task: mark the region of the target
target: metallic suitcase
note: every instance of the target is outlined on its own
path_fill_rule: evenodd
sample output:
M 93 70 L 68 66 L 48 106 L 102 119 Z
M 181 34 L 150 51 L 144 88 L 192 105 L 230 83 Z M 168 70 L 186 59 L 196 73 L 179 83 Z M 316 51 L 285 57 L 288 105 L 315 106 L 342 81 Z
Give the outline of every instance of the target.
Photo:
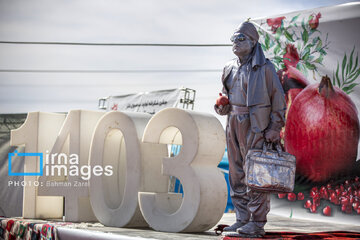
M 275 193 L 292 192 L 294 188 L 296 165 L 296 157 L 286 152 L 283 152 L 280 145 L 275 146 L 276 150 L 271 150 L 272 143 L 268 144 L 264 143 L 263 149 L 252 149 L 247 152 L 245 163 L 245 182 L 249 188 L 264 192 L 271 192 Z

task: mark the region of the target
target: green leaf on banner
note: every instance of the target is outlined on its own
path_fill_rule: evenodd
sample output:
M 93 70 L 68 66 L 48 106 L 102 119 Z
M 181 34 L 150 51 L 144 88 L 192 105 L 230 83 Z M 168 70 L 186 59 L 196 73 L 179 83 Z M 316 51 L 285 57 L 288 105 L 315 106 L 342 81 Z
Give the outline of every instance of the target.
M 291 23 L 297 20 L 297 18 L 301 15 L 299 14 L 295 16 L 291 19 L 290 23 Z
M 309 60 L 310 52 L 307 52 L 303 57 L 302 59 L 305 61 L 308 61 Z
M 303 29 L 306 30 L 305 23 L 304 24 L 304 19 L 303 19 L 301 24 Z
M 309 37 L 308 34 L 307 30 L 304 30 L 302 34 L 302 39 L 305 45 L 307 42 Z
M 358 77 L 360 73 L 360 69 L 358 69 L 358 71 L 352 74 L 348 79 L 345 84 L 342 85 L 346 85 L 350 84 L 355 81 Z
M 285 30 L 284 34 L 287 39 L 291 42 L 294 42 L 292 35 L 286 30 Z
M 318 39 L 318 42 L 316 46 L 316 51 L 319 51 L 322 47 L 322 41 L 319 37 Z
M 356 80 L 358 77 L 360 73 L 360 67 L 356 72 L 349 77 L 350 80 L 346 83 L 350 83 Z
M 305 74 L 306 77 L 308 77 L 308 70 L 305 65 L 306 64 L 302 64 L 301 66 L 301 70 L 300 71 Z
M 346 52 L 345 54 L 342 62 L 342 77 L 343 81 L 345 78 L 344 73 L 345 73 L 345 69 L 347 60 Z
M 275 36 L 276 41 L 278 41 L 280 38 L 282 34 L 281 31 L 282 33 L 281 28 L 277 28 Z
M 316 66 L 315 65 L 308 62 L 305 62 L 305 66 L 310 70 L 315 70 L 316 68 Z
M 312 44 L 315 44 L 320 38 L 319 37 L 315 37 L 314 39 L 313 37 Z
M 269 45 L 270 39 L 269 34 L 266 33 L 265 40 L 265 47 L 267 51 L 269 49 Z
M 307 45 L 301 53 L 301 57 L 303 60 L 306 55 L 310 55 L 310 50 L 311 46 L 309 45 Z
M 322 48 L 318 50 L 321 54 L 326 55 L 327 55 L 326 51 Z
M 280 44 L 278 45 L 274 48 L 274 53 L 276 56 L 279 52 L 281 48 L 281 45 Z
M 283 60 L 283 58 L 279 56 L 274 56 L 274 60 L 279 63 L 281 63 Z
M 275 42 L 271 40 L 270 39 L 270 44 L 269 48 L 272 48 L 275 44 Z
M 310 49 L 315 45 L 311 44 L 307 44 L 309 45 L 306 45 L 303 51 L 308 52 L 310 52 Z
M 353 59 L 353 54 L 355 49 L 355 45 L 350 55 L 349 60 L 349 64 L 348 66 L 350 73 L 352 69 Z
M 354 88 L 354 87 L 358 85 L 357 83 L 354 83 L 350 85 L 342 88 L 342 90 L 348 94 L 350 94 L 348 92 Z
M 300 72 L 301 70 L 301 69 L 302 65 L 301 67 L 302 63 L 300 62 L 299 62 L 296 67 Z
M 323 59 L 323 55 L 321 53 L 320 56 L 314 61 L 317 63 L 322 63 Z
M 358 53 L 357 55 L 356 60 L 353 70 L 352 68 L 352 72 L 357 68 L 358 64 Z
M 267 50 L 264 44 L 262 43 L 261 42 L 261 46 L 264 52 L 265 51 Z
M 339 89 L 341 86 L 339 76 L 339 63 L 337 64 L 336 77 L 337 82 Z

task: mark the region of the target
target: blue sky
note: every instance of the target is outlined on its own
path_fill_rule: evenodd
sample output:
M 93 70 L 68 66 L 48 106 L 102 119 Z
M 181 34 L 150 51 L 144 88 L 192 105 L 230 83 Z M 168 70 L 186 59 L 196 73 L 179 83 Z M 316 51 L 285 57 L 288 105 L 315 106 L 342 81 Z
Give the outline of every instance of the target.
M 213 104 L 221 87 L 221 70 L 225 63 L 233 57 L 230 47 L 206 48 L 119 47 L 24 45 L 0 44 L 0 69 L 67 69 L 97 70 L 116 69 L 134 70 L 139 69 L 209 69 L 220 70 L 216 72 L 196 73 L 143 73 L 139 74 L 111 73 L 8 73 L 0 72 L 0 113 L 37 111 L 58 112 L 65 112 L 71 109 L 97 109 L 97 99 L 105 96 L 172 88 L 184 86 L 197 89 L 196 111 L 212 112 Z M 0 0 L 0 41 L 49 41 L 72 42 L 161 43 L 230 43 L 229 38 L 234 28 L 247 18 L 267 17 L 290 12 L 345 3 L 350 1 L 331 0 L 309 1 L 240 1 L 236 0 L 230 1 L 203 1 L 197 0 L 176 1 L 154 0 L 131 1 L 75 0 L 56 1 L 36 0 L 13 1 Z

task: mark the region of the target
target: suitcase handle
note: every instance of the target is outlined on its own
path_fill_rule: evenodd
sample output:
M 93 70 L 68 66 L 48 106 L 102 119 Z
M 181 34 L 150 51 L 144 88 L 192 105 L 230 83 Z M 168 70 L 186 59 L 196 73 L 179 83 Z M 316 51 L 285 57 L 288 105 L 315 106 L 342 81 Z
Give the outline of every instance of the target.
M 274 144 L 271 142 L 264 142 L 263 145 L 263 150 L 261 154 L 261 156 L 266 155 L 266 152 L 269 150 L 273 150 Z M 283 152 L 281 147 L 279 143 L 275 143 L 275 148 L 279 156 L 283 156 L 282 155 Z

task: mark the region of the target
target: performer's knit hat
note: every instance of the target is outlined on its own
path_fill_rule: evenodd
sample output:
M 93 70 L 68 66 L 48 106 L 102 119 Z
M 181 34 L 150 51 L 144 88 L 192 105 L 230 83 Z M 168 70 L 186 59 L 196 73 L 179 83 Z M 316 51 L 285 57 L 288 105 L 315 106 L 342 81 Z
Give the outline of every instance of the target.
M 253 40 L 258 41 L 259 39 L 259 35 L 254 25 L 248 21 L 244 21 L 236 30 L 236 32 L 240 32 L 246 35 L 252 39 Z

